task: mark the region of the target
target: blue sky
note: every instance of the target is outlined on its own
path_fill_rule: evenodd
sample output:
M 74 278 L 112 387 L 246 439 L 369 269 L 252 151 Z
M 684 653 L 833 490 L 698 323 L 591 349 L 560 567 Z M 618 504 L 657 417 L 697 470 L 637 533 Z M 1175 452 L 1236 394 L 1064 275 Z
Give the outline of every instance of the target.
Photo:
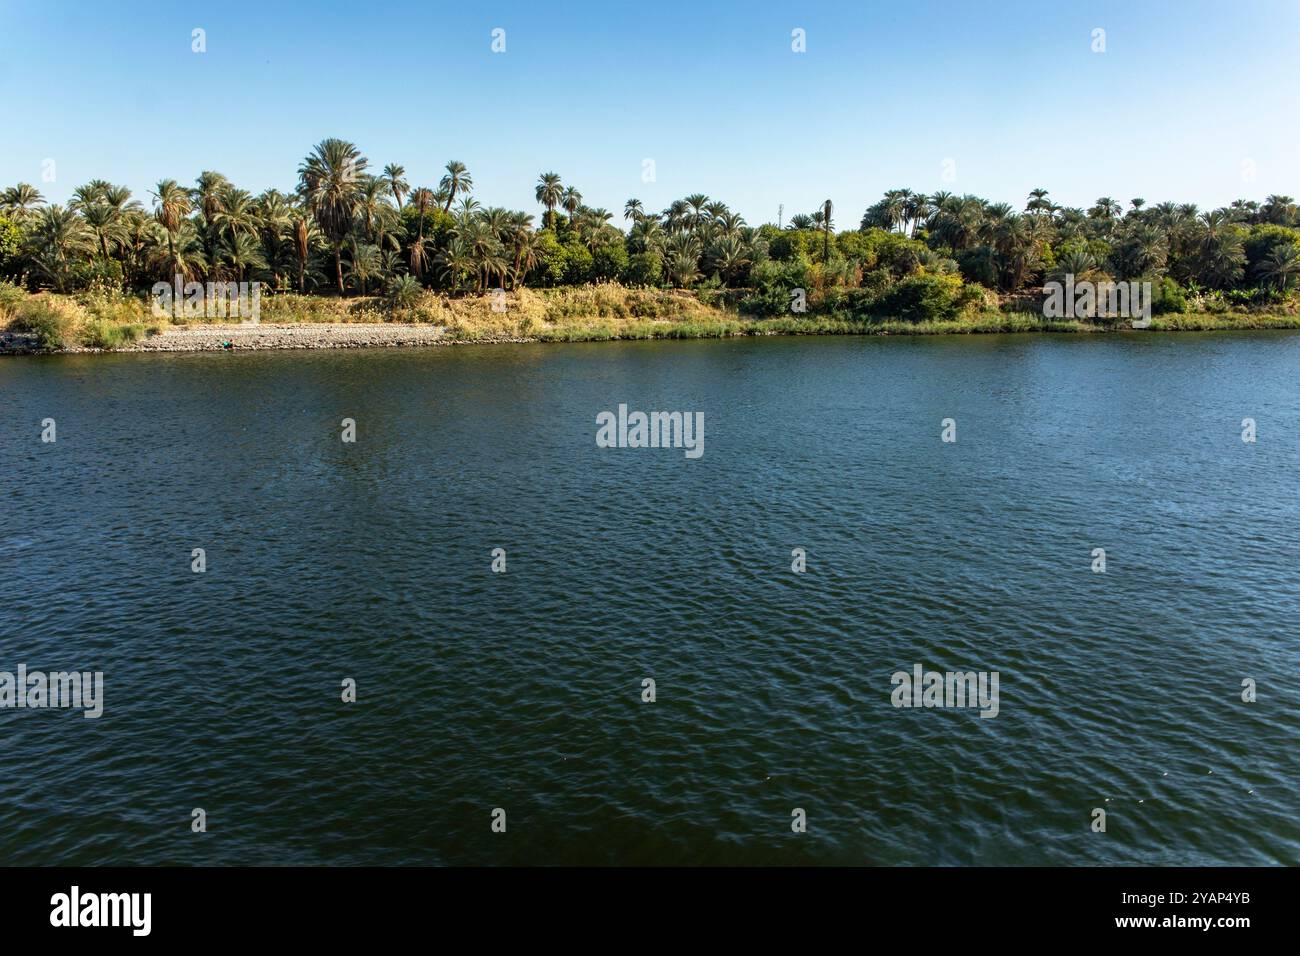
M 448 158 L 468 164 L 481 202 L 539 212 L 532 191 L 539 172 L 555 170 L 593 205 L 620 212 L 631 195 L 653 210 L 694 191 L 724 200 L 754 223 L 812 210 L 829 196 L 840 228 L 855 225 L 864 207 L 889 187 L 970 192 L 1021 206 L 1029 189 L 1044 186 L 1058 203 L 1086 206 L 1098 197 L 1190 200 L 1206 207 L 1277 192 L 1300 196 L 1300 3 L 1295 0 L 1166 0 L 994 2 L 983 0 L 856 2 L 456 2 L 84 2 L 0 0 L 0 185 L 31 181 L 55 202 L 92 177 L 127 184 L 142 200 L 161 177 L 189 183 L 205 168 L 220 170 L 245 189 L 293 188 L 298 163 L 316 141 L 334 135 L 355 141 L 376 167 L 399 161 L 413 184 L 435 185 Z M 191 52 L 191 30 L 206 30 L 207 53 Z M 807 53 L 791 52 L 791 30 L 806 30 Z M 506 53 L 491 52 L 492 29 L 505 29 Z M 1092 53 L 1092 30 L 1106 30 L 1106 53 Z M 56 181 L 42 182 L 42 162 L 55 160 Z M 655 161 L 655 182 L 641 178 L 646 158 Z

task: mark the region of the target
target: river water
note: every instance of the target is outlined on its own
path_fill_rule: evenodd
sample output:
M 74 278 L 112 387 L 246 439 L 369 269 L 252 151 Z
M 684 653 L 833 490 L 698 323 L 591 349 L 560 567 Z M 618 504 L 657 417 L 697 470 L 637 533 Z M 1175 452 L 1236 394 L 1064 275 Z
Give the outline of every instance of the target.
M 1209 334 L 844 338 L 28 358 L 0 360 L 0 671 L 103 671 L 103 711 L 0 708 L 0 861 L 5 863 L 416 864 L 517 863 L 1300 864 L 1300 334 Z M 619 407 L 704 414 L 704 450 L 597 447 L 596 416 Z M 998 708 L 895 707 L 892 675 L 922 670 L 998 673 Z M 355 442 L 341 441 L 342 419 L 355 420 Z M 1255 420 L 1257 442 L 1242 441 L 1244 418 Z

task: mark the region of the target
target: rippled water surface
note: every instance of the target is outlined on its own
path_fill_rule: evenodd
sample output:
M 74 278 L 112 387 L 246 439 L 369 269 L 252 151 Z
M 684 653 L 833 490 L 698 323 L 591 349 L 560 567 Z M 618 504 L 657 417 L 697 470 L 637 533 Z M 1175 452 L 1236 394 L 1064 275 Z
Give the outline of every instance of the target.
M 6 863 L 509 863 L 1300 864 L 1300 335 L 1254 334 L 795 339 L 243 354 L 81 356 L 0 361 L 0 670 L 103 670 L 106 712 L 96 721 L 68 711 L 0 709 L 0 858 Z M 623 403 L 634 409 L 703 411 L 706 453 L 595 447 L 595 414 Z M 1001 713 L 892 707 L 890 675 L 919 663 L 930 669 L 999 671 Z M 808 572 L 791 572 L 791 548 L 807 548 Z M 341 418 L 357 420 L 357 443 L 339 441 Z M 492 808 L 507 809 L 507 833 L 490 832 Z M 791 833 L 792 808 L 807 810 L 808 833 Z M 1089 831 L 1095 807 L 1109 811 L 1106 834 Z M 1244 417 L 1258 421 L 1259 443 L 1240 440 Z M 208 833 L 190 832 L 194 807 L 207 810 Z M 957 420 L 957 443 L 939 441 L 944 417 Z M 507 573 L 490 572 L 494 547 L 507 549 Z M 357 680 L 358 703 L 340 702 L 343 679 Z M 207 573 L 190 571 L 194 547 L 207 549 Z M 57 420 L 57 443 L 39 441 L 45 417 Z M 641 703 L 642 678 L 657 681 L 657 702 Z M 1241 702 L 1242 679 L 1258 682 L 1258 702 Z M 1095 547 L 1107 549 L 1107 573 L 1090 570 Z

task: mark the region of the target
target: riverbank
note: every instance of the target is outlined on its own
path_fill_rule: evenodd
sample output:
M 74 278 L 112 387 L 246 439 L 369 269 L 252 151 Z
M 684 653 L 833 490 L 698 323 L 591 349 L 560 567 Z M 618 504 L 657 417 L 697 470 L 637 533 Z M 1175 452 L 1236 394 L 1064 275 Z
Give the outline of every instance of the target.
M 1092 333 L 1132 331 L 1130 322 L 1104 323 L 1046 319 L 1036 312 L 987 310 L 925 321 L 871 320 L 839 315 L 800 315 L 757 318 L 741 315 L 721 297 L 677 290 L 630 289 L 612 284 L 577 288 L 511 291 L 503 297 L 425 295 L 413 303 L 400 306 L 377 297 L 341 298 L 291 295 L 264 296 L 260 303 L 261 320 L 187 320 L 153 316 L 143 299 L 117 294 L 66 296 L 43 293 L 0 304 L 0 354 L 121 351 L 141 352 L 402 347 L 482 343 L 563 342 L 653 339 L 721 338 L 757 335 L 948 335 L 1021 332 Z M 1176 313 L 1152 317 L 1148 331 L 1202 331 L 1300 328 L 1300 314 L 1261 312 Z
M 444 326 L 385 323 L 320 323 L 190 326 L 164 329 L 116 347 L 75 346 L 52 350 L 39 348 L 34 336 L 18 333 L 0 336 L 0 354 L 69 354 L 107 352 L 186 352 L 418 347 L 481 344 L 716 338 L 771 335 L 953 335 L 1005 333 L 1141 333 L 1137 330 L 1076 322 L 1052 322 L 1025 317 L 991 315 L 963 321 L 920 323 L 889 322 L 869 324 L 828 320 L 738 320 L 714 323 L 628 323 L 617 326 L 606 323 L 542 330 L 532 336 L 500 334 L 468 337 Z M 1300 329 L 1300 322 L 1291 317 L 1173 315 L 1153 320 L 1148 332 Z

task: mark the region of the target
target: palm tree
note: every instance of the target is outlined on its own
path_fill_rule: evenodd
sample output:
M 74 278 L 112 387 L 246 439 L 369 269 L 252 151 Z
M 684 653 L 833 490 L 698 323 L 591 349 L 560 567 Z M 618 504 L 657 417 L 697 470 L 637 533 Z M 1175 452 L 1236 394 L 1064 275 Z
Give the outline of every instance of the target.
M 1213 288 L 1226 288 L 1239 280 L 1243 274 L 1246 257 L 1240 231 L 1243 227 L 1234 225 L 1228 215 L 1222 210 L 1216 210 L 1202 215 L 1203 230 L 1200 245 L 1198 272 Z
M 35 259 L 38 270 L 53 282 L 58 292 L 66 291 L 74 263 L 78 256 L 87 253 L 94 248 L 94 241 L 84 221 L 71 209 L 55 204 L 43 208 L 39 213 L 31 239 Z
M 219 231 L 211 227 L 222 208 L 223 197 L 230 184 L 224 175 L 213 171 L 203 171 L 196 181 L 196 185 L 191 191 L 192 204 L 198 209 L 204 221 L 199 231 L 210 264 L 215 264 L 219 258 Z
M 68 205 L 69 210 L 79 211 L 94 203 L 103 201 L 111 184 L 105 180 L 95 179 L 84 185 L 77 187 L 73 190 L 73 196 Z
M 354 144 L 337 138 L 328 138 L 317 145 L 299 167 L 300 187 L 322 232 L 333 245 L 337 289 L 340 295 L 345 294 L 341 256 L 342 245 L 351 230 L 352 221 L 362 197 L 361 179 L 368 162 Z
M 1265 222 L 1280 225 L 1293 225 L 1297 217 L 1297 206 L 1292 197 L 1274 194 L 1267 197 L 1263 206 L 1260 211 L 1262 217 Z
M 897 230 L 901 232 L 906 221 L 908 202 L 911 196 L 911 191 L 907 189 L 893 189 L 886 192 L 882 201 L 885 217 L 889 223 L 888 228 L 892 231 Z
M 199 274 L 202 264 L 203 248 L 193 221 L 182 217 L 174 230 L 167 230 L 161 221 L 155 222 L 152 228 L 156 231 L 153 237 L 149 265 L 154 275 L 161 276 L 170 282 L 177 275 L 187 280 Z
M 511 213 L 506 209 L 499 207 L 490 207 L 480 213 L 481 220 L 488 226 L 499 241 L 503 241 L 511 228 L 512 220 Z
M 584 207 L 578 211 L 578 226 L 579 234 L 583 236 L 589 248 L 593 250 L 603 242 L 611 238 L 610 232 L 619 235 L 609 222 L 612 218 L 612 214 L 603 208 L 595 209 Z
M 6 189 L 0 196 L 0 210 L 9 215 L 21 218 L 31 212 L 44 201 L 41 193 L 32 185 L 25 183 L 20 183 Z
M 1228 210 L 1231 218 L 1235 221 L 1247 224 L 1255 224 L 1261 221 L 1260 206 L 1258 202 L 1238 199 L 1229 204 Z
M 645 217 L 633 226 L 629 233 L 629 245 L 631 250 L 637 252 L 655 252 L 661 249 L 664 239 L 664 230 L 657 218 L 653 217 Z
M 940 203 L 930 223 L 931 234 L 937 241 L 959 253 L 974 245 L 985 227 L 986 209 L 984 201 L 975 196 L 965 195 L 960 197 L 948 196 Z
M 176 262 L 176 235 L 182 222 L 190 213 L 192 209 L 189 193 L 173 179 L 164 179 L 158 183 L 156 191 L 152 194 L 155 199 L 155 217 L 167 232 L 169 261 Z
M 689 206 L 685 200 L 680 199 L 672 202 L 663 214 L 664 224 L 666 231 L 675 233 L 689 227 Z
M 1030 191 L 1026 205 L 1025 211 L 1040 215 L 1050 215 L 1054 210 L 1054 206 L 1048 198 L 1049 191 L 1040 187 Z
M 236 280 L 243 282 L 249 270 L 265 268 L 267 264 L 257 240 L 253 235 L 243 231 L 231 234 L 222 252 L 222 257 L 235 271 Z
M 499 234 L 504 244 L 509 246 L 513 258 L 512 273 L 514 277 L 514 284 L 518 284 L 521 271 L 526 272 L 535 265 L 537 248 L 535 236 L 532 230 L 533 216 L 522 212 L 507 213 L 507 220 Z M 525 257 L 530 260 L 527 265 L 523 265 Z
M 396 164 L 389 164 L 384 167 L 383 174 L 388 184 L 389 190 L 396 200 L 397 208 L 401 209 L 403 205 L 403 198 L 409 191 L 409 185 L 404 178 L 405 168 Z
M 289 268 L 293 266 L 295 258 L 292 239 L 288 234 L 293 222 L 290 199 L 275 189 L 270 189 L 261 194 L 254 202 L 256 220 L 266 260 L 266 267 L 270 273 L 274 289 L 285 288 Z
M 222 174 L 212 171 L 203 171 L 197 179 L 197 185 L 191 192 L 195 204 L 201 211 L 206 219 L 212 221 L 221 208 L 220 197 L 222 190 L 230 184 Z
M 410 266 L 417 278 L 423 279 L 423 271 L 427 261 L 427 255 L 425 245 L 424 228 L 426 213 L 429 206 L 436 203 L 435 194 L 427 188 L 421 187 L 414 190 L 410 197 L 411 201 L 416 207 L 418 215 L 418 230 L 417 239 L 411 245 L 409 250 Z
M 642 202 L 634 198 L 629 200 L 625 203 L 624 212 L 624 218 L 635 222 L 639 221 L 644 215 L 644 210 Z
M 540 175 L 538 183 L 535 189 L 535 195 L 537 202 L 546 208 L 546 225 L 554 230 L 555 207 L 561 203 L 564 194 L 560 176 L 553 172 L 547 172 Z
M 690 209 L 689 227 L 694 230 L 699 228 L 703 221 L 704 217 L 703 211 L 709 200 L 707 196 L 700 193 L 690 195 L 685 198 L 685 202 Z
M 737 235 L 729 235 L 720 239 L 713 251 L 713 259 L 715 267 L 724 284 L 729 284 L 739 271 L 750 262 L 745 245 Z
M 513 276 L 514 274 L 513 286 L 517 288 L 522 287 L 524 278 L 536 265 L 539 248 L 537 234 L 530 229 L 524 229 L 516 232 L 512 240 L 512 246 L 514 258 Z
M 670 282 L 677 288 L 688 288 L 699 276 L 697 256 L 692 253 L 685 251 L 677 251 L 668 256 L 665 265 Z
M 473 272 L 475 265 L 475 261 L 461 238 L 455 236 L 438 255 L 437 260 L 443 267 L 453 291 L 458 290 L 464 278 Z
M 459 192 L 467 192 L 473 187 L 472 178 L 464 164 L 458 161 L 449 161 L 445 167 L 447 171 L 440 181 L 440 186 L 446 190 L 446 198 L 443 211 L 448 212 L 451 204 Z
M 130 210 L 137 210 L 141 208 L 139 202 L 132 199 L 130 189 L 125 186 L 117 185 L 110 185 L 103 193 L 103 200 L 124 215 Z
M 228 185 L 221 190 L 218 210 L 211 218 L 211 224 L 223 233 L 227 243 L 233 243 L 238 234 L 255 236 L 258 228 L 258 213 L 253 197 L 247 191 Z
M 727 211 L 715 220 L 718 234 L 724 237 L 738 236 L 745 225 L 745 220 L 739 214 Z
M 1032 216 L 1012 213 L 1000 221 L 995 243 L 1001 262 L 1001 273 L 1008 291 L 1015 291 L 1021 288 L 1027 274 L 1039 266 L 1043 249 L 1047 244 L 1046 232 L 1042 228 L 1042 221 Z
M 829 248 L 830 232 L 832 225 L 832 217 L 833 207 L 831 199 L 826 199 L 822 208 L 823 219 L 822 223 L 823 233 L 823 262 L 829 262 Z
M 363 222 L 365 235 L 378 246 L 379 240 L 376 234 L 377 223 L 382 219 L 382 209 L 388 205 L 384 200 L 392 192 L 388 179 L 372 176 L 363 177 L 360 183 L 360 194 L 358 206 L 358 214 Z
M 561 203 L 563 207 L 569 214 L 571 222 L 574 215 L 582 203 L 582 194 L 570 185 L 564 191 L 562 195 Z
M 1127 279 L 1161 274 L 1165 269 L 1169 251 L 1168 241 L 1164 232 L 1152 225 L 1139 222 L 1126 229 L 1112 256 L 1118 277 Z
M 349 279 L 354 280 L 357 284 L 362 295 L 366 295 L 369 281 L 379 276 L 382 270 L 382 262 L 378 248 L 371 244 L 362 243 L 353 247 L 348 270 Z
M 290 220 L 293 236 L 293 250 L 297 268 L 297 284 L 300 295 L 306 293 L 306 275 L 310 258 L 311 221 L 310 208 L 307 204 L 300 201 L 290 208 Z
M 97 201 L 82 208 L 82 217 L 96 240 L 102 259 L 106 261 L 110 259 L 109 243 L 118 244 L 124 237 L 121 225 L 121 214 L 107 202 Z
M 460 240 L 479 277 L 479 293 L 484 292 L 490 275 L 497 273 L 504 275 L 507 267 L 502 251 L 502 246 L 495 227 L 484 216 L 466 217 L 457 229 L 457 236 Z
M 1102 277 L 1096 259 L 1084 249 L 1072 248 L 1062 253 L 1047 279 L 1064 284 L 1070 276 L 1075 282 L 1084 281 L 1096 281 Z
M 1300 248 L 1290 242 L 1274 246 L 1269 255 L 1255 265 L 1255 271 L 1267 285 L 1272 284 L 1280 294 L 1285 292 L 1300 273 Z
M 1119 216 L 1122 211 L 1121 204 L 1109 197 L 1101 197 L 1096 202 L 1093 207 L 1088 210 L 1088 217 L 1097 219 L 1110 220 Z
M 719 200 L 714 200 L 705 204 L 704 210 L 708 215 L 711 221 L 715 221 L 726 215 L 729 211 L 727 204 Z
M 910 222 L 910 234 L 914 239 L 921 222 L 927 218 L 932 213 L 932 207 L 928 196 L 923 193 L 916 193 L 907 198 L 904 205 L 904 214 Z

